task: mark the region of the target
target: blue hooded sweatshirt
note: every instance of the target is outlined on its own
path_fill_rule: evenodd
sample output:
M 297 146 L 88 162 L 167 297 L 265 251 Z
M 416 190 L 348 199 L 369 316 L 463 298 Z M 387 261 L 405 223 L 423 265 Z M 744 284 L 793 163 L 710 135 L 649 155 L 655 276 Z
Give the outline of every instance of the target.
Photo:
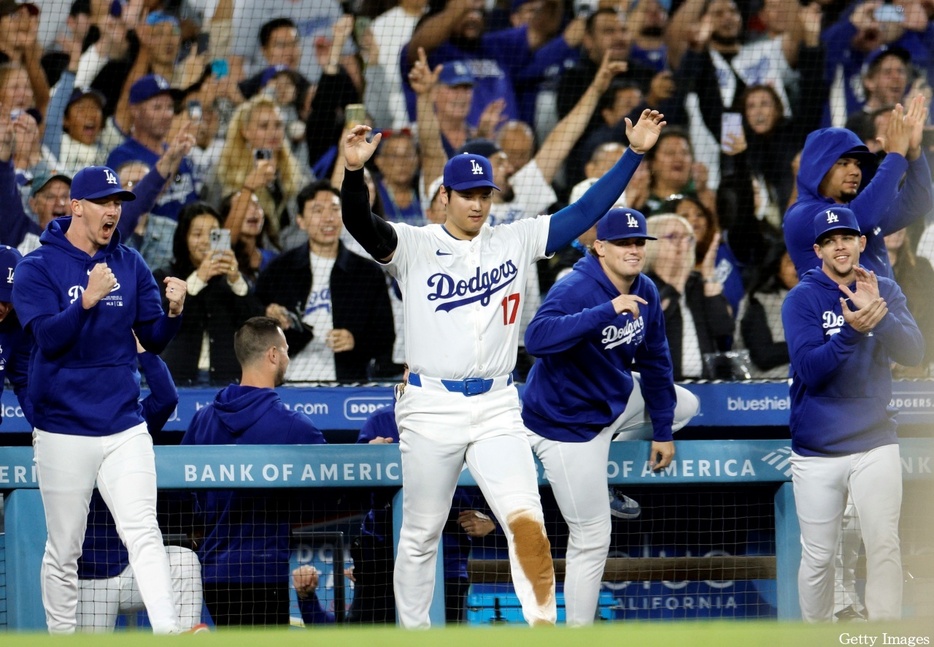
M 44 431 L 85 436 L 105 436 L 124 431 L 144 422 L 141 406 L 136 344 L 132 332 L 136 334 L 144 348 L 156 354 L 162 351 L 180 327 L 181 317 L 170 318 L 163 312 L 160 291 L 150 270 L 138 252 L 120 244 L 119 232 L 115 231 L 108 245 L 92 256 L 74 247 L 65 235 L 72 222 L 71 216 L 52 220 L 40 238 L 41 247 L 25 256 L 17 266 L 12 301 L 23 327 L 34 341 L 35 347 L 30 360 L 28 398 L 34 410 L 34 426 Z M 92 267 L 105 262 L 117 279 L 117 286 L 94 307 L 85 311 L 80 300 Z
M 862 161 L 862 179 L 858 195 L 846 205 L 855 213 L 862 233 L 867 237 L 866 248 L 860 256 L 861 264 L 879 276 L 894 278 L 884 243 L 884 236 L 904 228 L 913 221 L 928 214 L 934 207 L 930 168 L 924 155 L 909 163 L 901 154 L 888 153 L 876 170 L 871 153 L 855 133 L 843 128 L 825 128 L 809 133 L 803 149 L 797 181 L 798 195 L 796 202 L 786 211 L 783 222 L 785 244 L 800 278 L 810 269 L 820 267 L 821 262 L 813 250 L 814 238 L 813 222 L 818 213 L 837 203 L 819 193 L 820 183 L 839 158 L 850 155 Z M 899 182 L 907 170 L 907 179 L 900 191 Z
M 199 493 L 198 499 L 205 535 L 198 549 L 204 583 L 237 582 L 245 584 L 280 583 L 289 580 L 290 533 L 291 515 L 295 505 L 287 493 L 268 493 L 257 490 L 238 491 L 220 490 Z M 276 392 L 270 388 L 247 387 L 233 384 L 219 391 L 213 402 L 195 413 L 180 444 L 185 445 L 226 445 L 325 444 L 322 434 L 306 415 L 287 409 Z
M 892 395 L 891 361 L 908 366 L 920 364 L 925 346 L 920 330 L 908 310 L 904 295 L 894 281 L 882 277 L 878 278 L 880 295 L 886 302 L 889 311 L 874 330 L 864 336 L 844 321 L 840 300 L 843 295 L 837 284 L 819 268 L 806 273 L 799 284 L 790 291 L 782 307 L 782 319 L 791 359 L 791 400 L 790 425 L 793 452 L 805 456 L 835 456 L 864 452 L 881 446 L 897 443 L 895 410 L 889 406 Z
M 635 321 L 629 313 L 617 314 L 610 300 L 621 294 L 605 274 L 596 257 L 589 253 L 575 264 L 572 272 L 554 285 L 528 327 L 525 338 L 526 349 L 539 359 L 532 367 L 524 390 L 522 416 L 525 425 L 532 431 L 553 441 L 588 442 L 624 412 L 634 385 L 632 370 L 640 371 L 642 392 L 653 426 L 653 438 L 657 441 L 670 441 L 676 400 L 672 364 L 659 295 L 654 283 L 642 273 L 637 276 L 629 293 L 645 298 L 646 305 L 640 304 L 640 315 Z

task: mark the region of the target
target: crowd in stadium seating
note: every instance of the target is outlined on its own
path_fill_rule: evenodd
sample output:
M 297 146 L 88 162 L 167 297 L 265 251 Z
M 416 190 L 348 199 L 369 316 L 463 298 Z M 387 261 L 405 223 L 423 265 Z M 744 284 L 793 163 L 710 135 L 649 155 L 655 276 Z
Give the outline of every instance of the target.
M 764 313 L 758 291 L 776 276 L 774 262 L 781 257 L 783 213 L 796 197 L 796 158 L 808 133 L 822 126 L 847 126 L 881 156 L 890 150 L 879 144 L 895 104 L 932 94 L 927 80 L 934 71 L 934 2 L 903 0 L 893 5 L 835 0 L 801 6 L 773 0 L 598 0 L 400 0 L 249 3 L 238 0 L 55 0 L 40 3 L 0 2 L 0 189 L 9 208 L 0 213 L 0 242 L 30 252 L 49 219 L 68 215 L 67 186 L 76 170 L 106 162 L 141 199 L 123 206 L 122 240 L 139 250 L 155 273 L 185 275 L 191 295 L 236 294 L 238 301 L 207 310 L 184 336 L 185 362 L 168 362 L 179 384 L 223 384 L 232 372 L 222 364 L 232 330 L 257 311 L 277 316 L 291 336 L 309 336 L 316 366 L 289 376 L 290 381 L 356 381 L 394 377 L 404 359 L 398 289 L 385 280 L 393 317 L 354 316 L 380 330 L 367 333 L 335 322 L 328 282 L 315 272 L 339 273 L 345 262 L 325 262 L 311 243 L 311 263 L 288 268 L 306 276 L 288 302 L 263 287 L 265 272 L 283 273 L 273 259 L 309 245 L 309 219 L 297 197 L 316 179 L 339 187 L 343 172 L 338 141 L 347 124 L 366 121 L 384 136 L 370 171 L 375 211 L 389 220 L 420 224 L 439 220 L 431 206 L 446 157 L 464 150 L 491 156 L 500 187 L 490 224 L 552 211 L 571 200 L 576 185 L 596 179 L 626 144 L 624 122 L 647 106 L 661 110 L 670 124 L 619 202 L 647 214 L 679 213 L 694 227 L 693 237 L 659 241 L 660 249 L 693 241 L 694 267 L 685 266 L 687 285 L 703 285 L 707 298 L 723 294 L 732 327 L 708 341 L 696 314 L 674 345 L 694 353 L 680 377 L 713 377 L 700 354 L 749 348 L 751 376 L 777 376 L 784 364 L 774 298 Z M 209 238 L 180 240 L 181 213 L 193 203 L 216 213 L 209 226 L 229 228 L 240 275 L 212 270 Z M 934 256 L 934 227 L 917 217 L 894 243 L 901 283 L 923 282 Z M 538 281 L 527 285 L 525 323 L 560 270 L 572 265 L 587 238 L 539 266 Z M 908 293 L 920 325 L 934 342 L 934 314 Z M 687 287 L 663 281 L 674 297 L 670 320 L 678 320 Z M 770 322 L 773 348 L 765 359 L 756 342 Z M 365 254 L 345 232 L 339 232 L 341 253 Z M 333 347 L 336 330 L 351 331 L 341 346 Z M 430 66 L 426 76 L 413 65 L 422 55 Z M 356 354 L 351 372 L 341 356 Z M 370 333 L 393 345 L 368 343 Z M 929 363 L 908 376 L 927 375 Z

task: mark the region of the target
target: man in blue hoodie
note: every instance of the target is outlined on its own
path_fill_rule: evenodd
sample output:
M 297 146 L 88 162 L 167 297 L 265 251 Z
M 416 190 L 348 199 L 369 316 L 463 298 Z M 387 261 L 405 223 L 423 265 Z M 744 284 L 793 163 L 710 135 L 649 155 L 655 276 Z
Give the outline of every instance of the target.
M 184 280 L 169 276 L 165 280 L 169 312 L 164 313 L 157 283 L 139 253 L 120 243 L 118 228 L 123 201 L 135 199 L 134 193 L 123 190 L 113 169 L 98 166 L 84 168 L 74 176 L 70 192 L 72 216 L 52 220 L 40 237 L 41 246 L 17 264 L 12 299 L 25 332 L 35 341 L 28 373 L 28 400 L 33 404 L 35 457 L 48 532 L 42 564 L 42 596 L 50 633 L 74 633 L 78 590 L 77 563 L 85 533 L 89 500 L 96 484 L 121 531 L 155 633 L 178 633 L 179 627 L 168 563 L 156 517 L 156 476 L 153 446 L 139 403 L 140 390 L 135 333 L 145 349 L 160 353 L 178 330 L 187 288 Z
M 589 625 L 594 621 L 611 534 L 611 516 L 605 467 L 612 438 L 618 434 L 632 440 L 644 432 L 646 411 L 652 424 L 649 466 L 656 471 L 668 467 L 674 455 L 673 431 L 681 428 L 697 413 L 699 402 L 693 394 L 673 384 L 673 367 L 659 295 L 654 283 L 643 272 L 646 240 L 657 240 L 648 234 L 644 215 L 632 209 L 613 208 L 597 224 L 596 239 L 589 254 L 576 263 L 572 272 L 553 286 L 529 326 L 525 338 L 527 350 L 540 359 L 531 368 L 523 398 L 522 420 L 530 431 L 529 440 L 542 463 L 569 531 L 564 590 L 568 625 Z M 632 371 L 641 370 L 638 382 Z
M 202 567 L 204 599 L 216 625 L 289 625 L 289 593 L 290 519 L 293 502 L 284 495 L 219 490 L 200 493 L 198 502 L 205 535 L 197 548 Z M 234 351 L 242 369 L 241 381 L 219 391 L 212 403 L 196 412 L 182 440 L 181 445 L 208 445 L 325 444 L 325 438 L 308 417 L 285 406 L 274 389 L 282 384 L 289 364 L 288 345 L 283 332 L 275 320 L 268 317 L 254 317 L 247 320 L 234 336 Z
M 898 620 L 901 616 L 902 576 L 898 530 L 902 493 L 901 467 L 894 409 L 889 406 L 892 395 L 890 364 L 917 365 L 923 358 L 924 340 L 906 305 L 906 300 L 896 282 L 868 271 L 858 264 L 867 243 L 853 210 L 832 206 L 818 210 L 812 217 L 813 250 L 822 266 L 807 272 L 787 296 L 781 311 L 791 362 L 791 397 L 792 477 L 801 537 L 802 553 L 798 578 L 799 602 L 803 619 L 809 622 L 832 621 L 834 606 L 834 561 L 847 499 L 852 501 L 859 516 L 867 563 L 865 603 L 869 621 Z
M 821 265 L 813 252 L 813 217 L 818 211 L 843 204 L 855 213 L 866 240 L 865 252 L 861 255 L 863 266 L 881 276 L 893 278 L 883 237 L 903 228 L 913 221 L 928 214 L 934 207 L 930 168 L 921 148 L 925 113 L 923 96 L 911 100 L 906 114 L 901 105 L 895 106 L 884 138 L 883 149 L 886 154 L 881 164 L 854 132 L 841 128 L 828 128 L 817 130 L 808 135 L 801 156 L 800 169 L 797 176 L 798 197 L 785 214 L 783 222 L 784 237 L 788 251 L 800 277 L 809 270 Z

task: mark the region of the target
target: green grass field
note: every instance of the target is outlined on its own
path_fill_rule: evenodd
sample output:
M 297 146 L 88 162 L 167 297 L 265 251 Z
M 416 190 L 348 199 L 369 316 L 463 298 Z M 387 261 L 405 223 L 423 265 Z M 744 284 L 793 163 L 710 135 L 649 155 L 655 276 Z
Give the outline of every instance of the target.
M 0 643 L 5 647 L 41 647 L 67 644 L 76 647 L 140 647 L 168 641 L 193 641 L 206 647 L 306 647 L 310 644 L 331 647 L 602 647 L 657 645 L 667 647 L 757 647 L 814 647 L 840 645 L 931 645 L 934 641 L 934 620 L 928 621 L 910 621 L 894 624 L 856 624 L 809 626 L 793 622 L 634 622 L 606 624 L 584 629 L 570 629 L 565 627 L 533 629 L 522 627 L 463 627 L 434 629 L 426 631 L 407 631 L 395 628 L 326 628 L 278 630 L 222 631 L 177 637 L 159 637 L 141 632 L 124 632 L 107 635 L 50 636 L 38 633 L 0 633 Z

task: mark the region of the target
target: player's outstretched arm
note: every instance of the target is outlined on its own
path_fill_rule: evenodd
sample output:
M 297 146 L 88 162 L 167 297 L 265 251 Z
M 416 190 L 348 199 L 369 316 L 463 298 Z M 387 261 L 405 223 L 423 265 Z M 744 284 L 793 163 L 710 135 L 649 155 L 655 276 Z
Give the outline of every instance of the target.
M 363 165 L 373 154 L 381 138 L 380 134 L 375 135 L 372 141 L 366 141 L 367 133 L 372 129 L 368 126 L 360 125 L 353 128 L 343 139 L 341 143 L 345 161 L 345 172 L 341 187 L 341 204 L 343 224 L 359 244 L 375 259 L 382 262 L 388 262 L 392 257 L 398 241 L 395 231 L 391 225 L 370 210 L 369 195 L 363 178 Z
M 606 173 L 575 203 L 554 214 L 551 219 L 546 249 L 546 253 L 554 253 L 568 244 L 575 238 L 595 224 L 615 203 L 619 195 L 623 192 L 642 160 L 642 155 L 655 144 L 662 129 L 666 124 L 663 114 L 655 110 L 645 109 L 635 127 L 630 128 L 630 122 L 627 122 L 627 134 L 630 138 L 630 145 L 620 160 Z

